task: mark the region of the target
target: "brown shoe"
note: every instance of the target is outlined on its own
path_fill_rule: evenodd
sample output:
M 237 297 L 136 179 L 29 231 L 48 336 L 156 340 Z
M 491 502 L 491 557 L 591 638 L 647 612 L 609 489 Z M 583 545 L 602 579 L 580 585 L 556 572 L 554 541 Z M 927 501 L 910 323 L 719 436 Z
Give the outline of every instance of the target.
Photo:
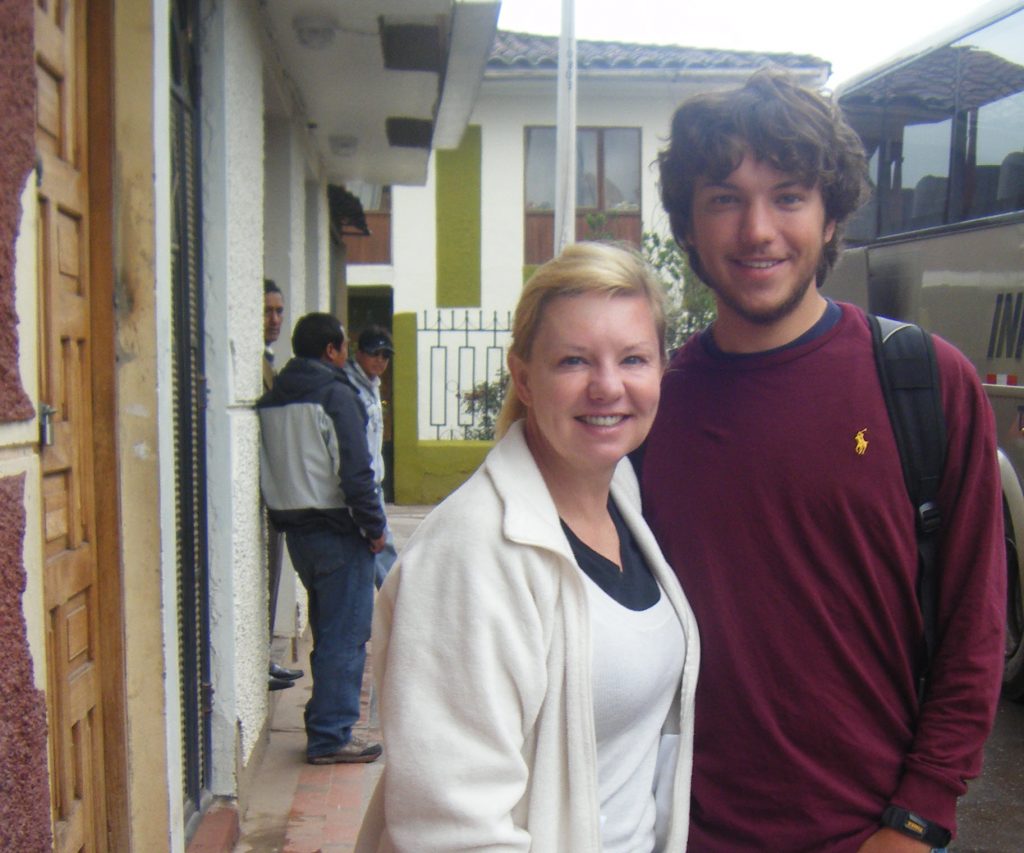
M 322 765 L 340 763 L 369 763 L 375 761 L 383 753 L 380 743 L 368 742 L 359 737 L 353 735 L 350 741 L 343 747 L 335 752 L 307 757 L 307 763 L 314 765 Z

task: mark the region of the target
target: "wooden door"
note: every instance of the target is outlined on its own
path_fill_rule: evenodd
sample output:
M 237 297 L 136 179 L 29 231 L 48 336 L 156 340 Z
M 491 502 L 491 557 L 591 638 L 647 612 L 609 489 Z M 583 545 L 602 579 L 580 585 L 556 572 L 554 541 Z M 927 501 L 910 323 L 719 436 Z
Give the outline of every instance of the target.
M 42 0 L 36 3 L 35 30 L 37 85 L 37 145 L 40 167 L 38 253 L 40 312 L 40 408 L 53 407 L 51 443 L 41 450 L 44 551 L 44 592 L 46 612 L 51 801 L 57 851 L 97 851 L 107 849 L 99 638 L 91 350 L 88 198 L 86 48 L 86 0 Z

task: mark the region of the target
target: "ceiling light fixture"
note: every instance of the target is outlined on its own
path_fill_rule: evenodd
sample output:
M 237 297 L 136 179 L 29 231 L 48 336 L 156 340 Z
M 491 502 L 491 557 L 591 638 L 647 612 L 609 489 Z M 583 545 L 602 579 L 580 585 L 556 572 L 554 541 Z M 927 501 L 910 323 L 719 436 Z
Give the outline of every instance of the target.
M 324 49 L 334 41 L 336 31 L 340 28 L 337 20 L 331 15 L 321 13 L 297 14 L 293 19 L 292 24 L 299 42 L 302 46 L 316 50 Z
M 358 146 L 358 140 L 356 136 L 345 134 L 332 134 L 328 136 L 328 144 L 333 154 L 340 156 L 352 156 L 355 152 Z

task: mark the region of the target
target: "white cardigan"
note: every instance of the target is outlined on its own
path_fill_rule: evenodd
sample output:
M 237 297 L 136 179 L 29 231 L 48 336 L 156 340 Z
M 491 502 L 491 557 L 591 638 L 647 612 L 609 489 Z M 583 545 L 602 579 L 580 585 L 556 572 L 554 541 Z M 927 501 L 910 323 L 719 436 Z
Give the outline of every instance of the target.
M 542 853 L 585 853 L 601 851 L 595 738 L 590 680 L 590 621 L 586 591 L 553 502 L 527 446 L 520 422 L 493 448 L 479 470 L 425 519 L 405 549 L 380 593 L 373 625 L 373 654 L 386 764 L 361 828 L 355 851 L 538 851 Z M 674 775 L 667 770 L 672 802 L 665 850 L 685 851 L 688 830 L 693 727 L 693 701 L 699 662 L 699 639 L 693 615 L 677 581 L 640 514 L 639 488 L 628 460 L 621 461 L 612 482 L 612 496 L 680 620 L 686 639 L 686 656 L 679 697 L 662 738 L 680 746 L 667 752 L 675 759 Z

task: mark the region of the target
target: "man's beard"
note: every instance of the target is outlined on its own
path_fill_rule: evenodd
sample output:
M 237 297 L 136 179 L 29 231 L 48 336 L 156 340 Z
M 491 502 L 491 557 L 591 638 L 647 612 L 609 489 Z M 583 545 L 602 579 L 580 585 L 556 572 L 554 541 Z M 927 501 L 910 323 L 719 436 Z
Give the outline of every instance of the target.
M 801 302 L 812 284 L 816 284 L 819 278 L 827 268 L 824 262 L 824 250 L 819 258 L 814 271 L 805 283 L 796 288 L 787 300 L 771 311 L 753 312 L 747 309 L 729 294 L 718 289 L 706 273 L 696 252 L 691 250 L 688 254 L 691 268 L 696 275 L 712 292 L 714 296 L 739 316 L 751 324 L 769 326 L 791 314 Z
M 751 324 L 769 326 L 788 316 L 800 305 L 809 289 L 816 282 L 816 275 L 812 274 L 803 284 L 794 289 L 786 300 L 771 310 L 761 311 L 753 311 L 744 306 L 740 300 L 734 299 L 732 294 L 722 289 L 709 285 L 716 298 L 726 305 L 736 314 Z

